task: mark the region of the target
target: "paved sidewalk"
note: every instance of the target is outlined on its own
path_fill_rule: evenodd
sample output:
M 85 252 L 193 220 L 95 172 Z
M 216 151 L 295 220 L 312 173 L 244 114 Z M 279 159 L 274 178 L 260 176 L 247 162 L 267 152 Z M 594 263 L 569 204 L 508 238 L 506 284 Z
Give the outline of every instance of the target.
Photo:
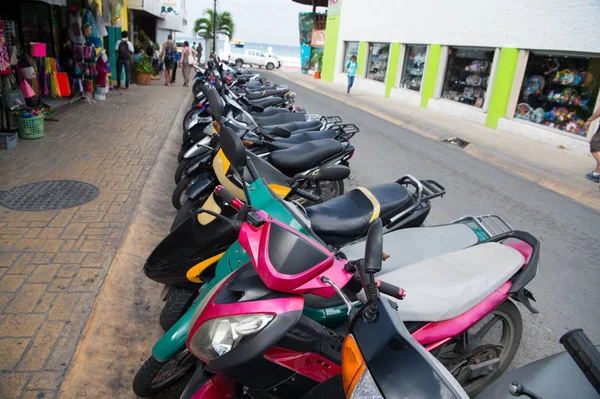
M 68 179 L 87 182 L 99 187 L 99 195 L 95 200 L 81 206 L 62 210 L 39 212 L 19 212 L 0 207 L 0 372 L 0 398 L 54 398 L 57 394 L 97 295 L 117 250 L 120 246 L 149 173 L 165 140 L 179 107 L 189 90 L 180 86 L 168 88 L 156 83 L 147 87 L 134 86 L 131 92 L 111 94 L 107 100 L 91 105 L 82 102 L 57 110 L 58 122 L 45 122 L 46 138 L 34 141 L 21 140 L 15 150 L 0 152 L 0 190 L 33 181 Z
M 507 131 L 490 129 L 462 119 L 449 116 L 363 91 L 353 88 L 351 97 L 345 95 L 346 85 L 335 84 L 315 79 L 310 75 L 303 75 L 299 71 L 279 70 L 274 72 L 284 78 L 357 108 L 434 140 L 438 140 L 451 137 L 458 137 L 471 143 L 464 150 L 470 154 L 499 166 L 549 189 L 596 209 L 600 211 L 600 187 L 586 179 L 584 175 L 593 169 L 595 164 L 590 154 L 582 154 L 559 148 L 511 133 Z M 368 126 L 360 126 L 362 130 L 368 133 Z

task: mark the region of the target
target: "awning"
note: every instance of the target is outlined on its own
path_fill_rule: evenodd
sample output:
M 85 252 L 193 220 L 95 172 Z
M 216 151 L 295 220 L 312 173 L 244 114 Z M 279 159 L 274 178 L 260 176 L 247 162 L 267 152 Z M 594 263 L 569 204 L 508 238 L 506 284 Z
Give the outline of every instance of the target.
M 292 1 L 297 3 L 311 6 L 322 7 L 328 7 L 329 0 L 292 0 Z

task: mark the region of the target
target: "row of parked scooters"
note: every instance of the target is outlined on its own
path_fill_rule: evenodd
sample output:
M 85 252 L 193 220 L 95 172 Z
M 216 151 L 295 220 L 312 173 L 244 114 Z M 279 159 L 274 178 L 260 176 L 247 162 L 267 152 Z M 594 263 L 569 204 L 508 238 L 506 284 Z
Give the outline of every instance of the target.
M 143 269 L 147 277 L 164 285 L 160 326 L 166 331 L 133 378 L 133 390 L 140 397 L 152 397 L 183 381 L 188 381 L 180 398 L 463 398 L 467 397 L 496 398 L 524 395 L 530 397 L 593 397 L 600 392 L 600 354 L 580 329 L 568 333 L 560 339 L 577 363 L 567 354 L 559 354 L 515 370 L 503 377 L 519 346 L 524 325 L 516 301 L 534 314 L 533 295 L 525 288 L 537 274 L 540 244 L 531 234 L 515 230 L 497 215 L 467 216 L 444 225 L 422 227 L 431 209 L 431 200 L 445 195 L 445 189 L 437 182 L 406 175 L 395 182 L 344 191 L 344 180 L 350 175 L 349 162 L 355 150 L 350 141 L 360 129 L 335 117 L 318 117 L 298 107 L 288 87 L 269 84 L 262 76 L 213 60 L 198 71 L 193 89 L 195 100 L 183 123 L 183 140 L 172 203 L 179 210 L 170 233 L 150 254 Z

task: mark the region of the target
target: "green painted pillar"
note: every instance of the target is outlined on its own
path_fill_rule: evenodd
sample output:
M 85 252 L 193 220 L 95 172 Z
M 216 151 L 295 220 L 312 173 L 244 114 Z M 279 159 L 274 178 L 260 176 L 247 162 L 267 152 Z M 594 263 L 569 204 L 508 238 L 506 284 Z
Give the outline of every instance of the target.
M 500 53 L 488 108 L 486 122 L 486 126 L 494 129 L 497 128 L 499 119 L 505 116 L 509 99 L 511 93 L 513 81 L 519 57 L 519 49 L 511 48 L 501 48 Z
M 397 72 L 399 61 L 401 43 L 391 43 L 389 56 L 388 69 L 386 83 L 385 97 L 389 98 L 391 91 L 395 84 L 397 76 Z
M 333 82 L 335 71 L 335 66 L 336 62 L 341 14 L 338 9 L 338 12 L 328 13 L 326 25 L 325 39 L 323 59 L 323 64 L 321 76 L 322 79 L 329 82 Z
M 435 86 L 437 79 L 438 72 L 441 55 L 442 45 L 430 44 L 426 64 L 426 68 L 423 79 L 422 85 L 420 106 L 426 109 L 429 99 L 433 97 Z
M 362 42 L 362 40 L 359 44 L 358 57 L 358 61 L 357 59 L 358 65 L 357 72 L 358 76 L 363 77 L 363 72 L 365 69 L 364 64 L 366 60 L 367 44 L 367 42 Z

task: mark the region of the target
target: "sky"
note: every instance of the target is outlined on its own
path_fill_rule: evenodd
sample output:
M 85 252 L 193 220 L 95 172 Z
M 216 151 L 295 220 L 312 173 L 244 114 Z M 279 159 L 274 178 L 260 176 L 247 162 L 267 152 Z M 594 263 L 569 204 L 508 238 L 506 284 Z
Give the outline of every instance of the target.
M 219 12 L 228 11 L 232 14 L 235 25 L 234 39 L 242 40 L 246 42 L 295 46 L 299 46 L 298 17 L 298 12 L 312 12 L 312 7 L 296 3 L 291 0 L 217 0 L 217 8 Z M 213 7 L 213 0 L 186 0 L 187 18 L 190 28 L 189 35 L 194 36 L 194 21 L 202 16 L 203 10 Z M 322 12 L 323 8 L 317 8 Z

